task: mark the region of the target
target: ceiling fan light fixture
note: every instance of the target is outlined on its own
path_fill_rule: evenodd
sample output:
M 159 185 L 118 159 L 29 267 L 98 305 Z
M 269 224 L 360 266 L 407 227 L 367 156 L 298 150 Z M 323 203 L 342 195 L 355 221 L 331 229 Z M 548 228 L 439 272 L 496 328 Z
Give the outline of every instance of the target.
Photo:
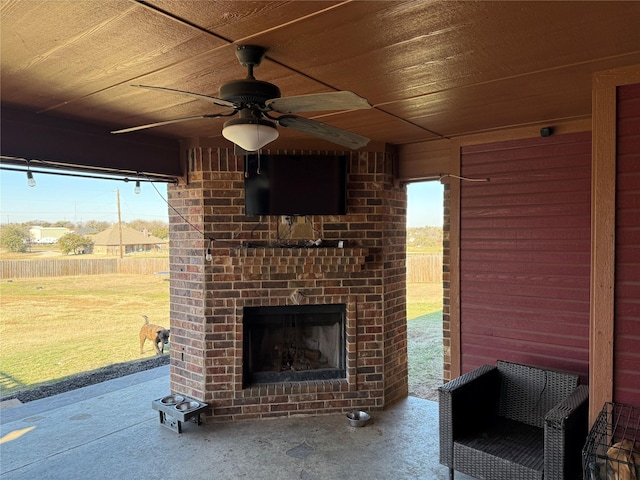
M 277 139 L 279 135 L 276 125 L 272 122 L 260 119 L 255 119 L 237 118 L 226 122 L 222 131 L 223 136 L 244 150 L 251 152 L 259 150 L 269 143 Z
M 309 118 L 291 115 L 298 112 L 345 111 L 373 108 L 367 100 L 350 91 L 338 91 L 282 97 L 279 87 L 269 82 L 257 80 L 253 74 L 254 68 L 259 66 L 265 56 L 265 48 L 254 45 L 238 45 L 236 55 L 241 65 L 247 68 L 247 76 L 243 79 L 228 81 L 219 87 L 219 98 L 197 93 L 165 87 L 144 85 L 133 85 L 137 87 L 180 94 L 211 102 L 220 107 L 231 109 L 230 113 L 207 114 L 173 119 L 112 131 L 115 134 L 124 133 L 199 119 L 226 117 L 238 114 L 239 118 L 225 122 L 222 132 L 223 137 L 234 143 L 237 148 L 233 151 L 256 152 L 279 137 L 278 127 L 288 128 L 355 150 L 368 144 L 369 138 Z M 276 117 L 270 116 L 268 112 L 275 112 L 283 115 Z

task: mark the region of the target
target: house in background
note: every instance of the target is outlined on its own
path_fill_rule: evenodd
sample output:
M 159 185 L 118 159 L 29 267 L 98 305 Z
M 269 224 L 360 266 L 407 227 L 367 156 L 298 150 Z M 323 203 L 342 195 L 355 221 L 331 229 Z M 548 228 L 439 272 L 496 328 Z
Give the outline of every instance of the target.
M 141 232 L 124 226 L 120 228 L 115 224 L 107 229 L 90 237 L 93 241 L 93 254 L 115 255 L 119 254 L 121 247 L 124 254 L 151 252 L 156 252 L 168 248 L 168 240 L 164 240 L 153 236 L 145 232 Z
M 63 236 L 71 232 L 70 228 L 62 227 L 51 227 L 33 226 L 29 228 L 30 238 L 32 243 L 41 244 L 54 244 Z

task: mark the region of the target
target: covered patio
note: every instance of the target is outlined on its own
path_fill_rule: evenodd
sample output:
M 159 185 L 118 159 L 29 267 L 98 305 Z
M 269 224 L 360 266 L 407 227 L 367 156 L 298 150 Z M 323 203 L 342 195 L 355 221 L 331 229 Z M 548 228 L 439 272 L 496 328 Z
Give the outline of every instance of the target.
M 94 478 L 141 479 L 250 479 L 313 480 L 392 478 L 443 480 L 448 478 L 448 469 L 438 463 L 438 405 L 434 402 L 409 396 L 383 412 L 374 412 L 371 423 L 361 428 L 350 427 L 344 414 L 334 414 L 236 422 L 212 423 L 200 426 L 188 421 L 180 435 L 160 425 L 157 412 L 151 408 L 151 402 L 166 395 L 169 387 L 169 367 L 165 366 L 2 410 L 1 415 L 2 457 L 0 475 L 5 480 L 34 479 L 63 479 L 68 480 Z M 467 480 L 472 477 L 456 474 L 458 480 Z
M 209 3 L 123 0 L 110 2 L 14 2 L 3 5 L 2 163 L 25 168 L 46 165 L 170 181 L 172 372 L 152 388 L 132 387 L 66 406 L 9 423 L 13 430 L 53 422 L 41 444 L 55 447 L 6 472 L 8 478 L 56 476 L 67 468 L 88 469 L 103 462 L 100 470 L 126 479 L 128 467 L 149 478 L 166 476 L 158 466 L 194 476 L 289 478 L 444 478 L 445 470 L 437 465 L 436 404 L 407 398 L 405 238 L 406 183 L 428 179 L 445 181 L 444 376 L 447 380 L 499 359 L 570 371 L 589 384 L 591 422 L 606 401 L 640 404 L 638 249 L 640 46 L 637 27 L 639 2 L 213 2 Z M 295 129 L 279 128 L 280 137 L 263 149 L 262 154 L 340 154 L 349 158 L 347 214 L 305 216 L 300 237 L 347 242 L 347 248 L 281 248 L 281 218 L 246 216 L 243 184 L 246 160 L 222 134 L 224 118 L 200 100 L 243 75 L 234 55 L 239 45 L 264 46 L 268 52 L 256 75 L 294 96 L 351 90 L 367 99 L 373 108 L 306 113 L 310 119 L 372 139 L 355 152 Z M 331 383 L 247 385 L 243 378 L 243 309 L 287 305 L 300 294 L 307 303 L 345 305 L 345 377 Z M 149 402 L 171 390 L 210 404 L 207 425 L 178 436 L 157 426 Z M 359 405 L 373 411 L 375 423 L 354 431 L 345 424 L 344 412 Z M 155 124 L 150 133 L 109 134 L 112 129 Z M 49 440 L 62 432 L 88 441 L 82 443 Z M 160 87 L 160 91 L 130 88 L 132 84 Z M 105 432 L 94 431 L 96 419 L 105 421 Z M 11 450 L 21 439 L 2 445 Z

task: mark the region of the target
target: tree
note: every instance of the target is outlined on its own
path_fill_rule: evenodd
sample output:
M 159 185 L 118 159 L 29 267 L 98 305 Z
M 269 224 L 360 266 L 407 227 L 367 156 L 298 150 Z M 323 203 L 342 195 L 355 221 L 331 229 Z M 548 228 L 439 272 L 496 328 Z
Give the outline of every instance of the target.
M 158 238 L 165 239 L 169 238 L 169 227 L 167 223 L 160 221 L 155 220 L 153 221 L 144 220 L 140 219 L 136 219 L 128 223 L 127 226 L 131 228 L 140 232 L 146 231 L 147 233 L 152 235 Z
M 90 220 L 86 222 L 85 222 L 84 226 L 87 228 L 93 229 L 99 232 L 106 230 L 111 225 L 110 223 L 105 221 Z
M 30 237 L 26 226 L 18 225 L 5 225 L 0 230 L 0 245 L 11 252 L 26 252 L 30 242 Z
M 72 252 L 75 254 L 81 253 L 92 245 L 92 241 L 88 238 L 84 236 L 73 233 L 69 233 L 62 236 L 57 242 L 60 249 L 64 254 L 68 254 Z
M 74 228 L 74 224 L 72 222 L 68 221 L 58 221 L 52 224 L 53 227 L 62 227 L 71 229 Z
M 154 236 L 161 239 L 168 239 L 169 237 L 169 228 L 167 224 L 160 226 L 154 228 L 150 230 L 150 233 Z
M 411 247 L 426 248 L 434 249 L 434 251 L 441 251 L 443 246 L 443 227 L 425 226 L 423 227 L 419 227 L 407 228 L 406 237 L 407 235 L 407 245 Z

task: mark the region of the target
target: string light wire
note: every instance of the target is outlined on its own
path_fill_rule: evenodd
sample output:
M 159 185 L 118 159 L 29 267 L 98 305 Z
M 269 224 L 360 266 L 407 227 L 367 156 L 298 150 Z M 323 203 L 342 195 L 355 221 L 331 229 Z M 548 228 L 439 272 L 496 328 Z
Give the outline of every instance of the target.
M 453 174 L 442 174 L 439 176 L 439 180 L 442 184 L 443 179 L 444 179 L 448 177 L 455 178 L 463 181 L 476 182 L 488 182 L 492 179 L 488 178 L 476 178 L 461 176 Z
M 226 244 L 226 246 L 235 247 L 239 247 L 240 245 L 234 242 L 234 243 L 228 241 L 217 239 L 212 237 L 208 237 L 205 233 L 192 223 L 179 211 L 162 195 L 153 181 L 147 180 L 152 186 L 158 195 L 174 213 L 175 213 L 188 225 L 208 242 L 205 255 L 205 259 L 210 262 L 212 258 L 212 250 L 214 242 L 220 244 Z
M 62 171 L 54 170 L 61 167 L 56 167 L 43 164 L 42 167 L 53 170 L 45 170 L 35 169 L 30 166 L 30 161 L 26 160 L 27 164 L 27 168 L 21 167 L 16 167 L 8 166 L 0 162 L 0 170 L 23 172 L 31 172 L 39 174 L 62 176 L 103 180 L 121 181 L 127 183 L 133 179 L 127 177 L 102 175 L 93 173 L 86 173 Z M 177 179 L 173 178 L 150 177 L 146 175 L 146 179 L 142 179 L 138 177 L 138 181 L 168 183 L 173 184 L 177 184 Z

